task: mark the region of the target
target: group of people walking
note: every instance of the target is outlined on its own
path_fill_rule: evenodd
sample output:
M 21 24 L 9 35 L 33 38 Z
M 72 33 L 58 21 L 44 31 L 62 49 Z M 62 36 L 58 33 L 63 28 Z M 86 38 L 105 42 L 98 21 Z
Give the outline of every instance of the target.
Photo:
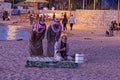
M 68 20 L 66 14 L 65 12 L 64 17 L 62 20 L 63 27 L 63 31 L 67 30 L 67 26 L 66 26 L 68 22 Z M 70 26 L 70 30 L 74 29 L 73 28 L 73 24 L 75 23 L 75 20 L 72 14 L 69 19 Z
M 44 21 L 44 18 L 41 17 L 39 20 L 39 22 L 34 23 L 31 34 L 29 41 L 29 50 L 30 56 L 41 56 L 42 58 L 43 54 L 43 44 L 42 42 L 45 36 L 45 32 L 46 33 L 47 43 L 47 56 L 50 57 L 55 57 L 56 60 L 64 60 L 71 59 L 73 58 L 69 57 L 67 53 L 68 51 L 67 37 L 66 35 L 62 36 L 62 38 L 61 36 L 62 28 L 62 26 L 59 19 L 56 18 L 56 19 L 52 21 L 47 30 L 46 29 L 46 25 Z M 60 40 L 60 36 L 61 38 Z

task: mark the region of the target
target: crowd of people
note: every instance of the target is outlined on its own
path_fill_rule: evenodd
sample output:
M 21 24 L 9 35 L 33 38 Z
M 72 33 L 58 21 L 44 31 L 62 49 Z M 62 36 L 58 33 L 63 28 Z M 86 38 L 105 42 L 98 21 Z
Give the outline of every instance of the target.
M 40 16 L 39 21 L 34 22 L 36 23 L 30 22 L 33 26 L 31 33 L 31 35 L 29 41 L 29 50 L 30 56 L 44 56 L 43 53 L 43 46 L 42 42 L 45 36 L 45 33 L 47 33 L 46 37 L 47 39 L 47 55 L 48 57 L 52 57 L 56 58 L 54 59 L 58 61 L 67 60 L 73 60 L 73 58 L 69 56 L 68 52 L 69 50 L 69 46 L 67 42 L 67 35 L 62 35 L 62 27 L 64 32 L 64 30 L 67 30 L 66 23 L 67 25 L 68 21 L 66 13 L 65 12 L 64 17 L 62 21 L 62 23 L 61 25 L 60 19 L 55 17 L 55 13 L 53 19 L 51 23 L 48 27 L 48 29 L 46 29 L 46 24 L 44 18 L 45 17 L 41 17 Z M 71 31 L 74 23 L 74 18 L 72 14 L 70 17 L 70 23 Z M 63 28 L 62 26 L 63 23 Z
M 63 27 L 63 31 L 66 31 L 67 29 L 67 25 L 69 22 L 70 26 L 70 30 L 73 30 L 73 25 L 75 24 L 75 20 L 73 15 L 71 14 L 69 18 L 68 17 L 66 13 L 66 11 L 64 14 L 62 13 L 60 21 L 62 18 L 61 24 L 62 22 Z M 31 26 L 32 25 L 34 25 L 32 24 L 40 19 L 38 18 L 42 18 L 41 17 L 45 20 L 43 21 L 46 21 L 46 15 L 44 14 L 40 16 L 39 15 L 38 13 L 37 15 L 28 13 L 29 18 Z M 54 12 L 51 20 L 55 20 L 56 16 L 56 14 Z

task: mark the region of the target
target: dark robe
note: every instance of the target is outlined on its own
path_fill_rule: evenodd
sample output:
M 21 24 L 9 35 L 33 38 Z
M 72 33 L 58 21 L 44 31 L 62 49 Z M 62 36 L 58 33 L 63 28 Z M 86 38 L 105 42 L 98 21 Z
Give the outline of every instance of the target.
M 58 32 L 54 32 L 51 26 L 51 24 L 48 28 L 47 33 L 47 56 L 52 57 L 54 56 L 54 48 L 55 42 L 59 40 L 61 34 L 61 30 Z M 61 25 L 60 26 L 61 28 Z

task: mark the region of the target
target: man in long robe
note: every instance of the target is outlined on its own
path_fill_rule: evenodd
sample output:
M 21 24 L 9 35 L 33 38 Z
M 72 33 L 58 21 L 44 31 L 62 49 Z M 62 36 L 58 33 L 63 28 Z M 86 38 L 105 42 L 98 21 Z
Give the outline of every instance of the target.
M 29 42 L 29 52 L 31 56 L 43 56 L 43 46 L 42 41 L 44 38 L 45 33 L 46 29 L 46 24 L 45 24 L 43 19 L 41 17 L 40 21 L 34 24 L 31 35 Z
M 47 56 L 52 57 L 54 57 L 54 48 L 55 42 L 59 40 L 61 34 L 62 28 L 62 27 L 59 20 L 54 20 L 50 25 L 48 28 L 47 33 Z

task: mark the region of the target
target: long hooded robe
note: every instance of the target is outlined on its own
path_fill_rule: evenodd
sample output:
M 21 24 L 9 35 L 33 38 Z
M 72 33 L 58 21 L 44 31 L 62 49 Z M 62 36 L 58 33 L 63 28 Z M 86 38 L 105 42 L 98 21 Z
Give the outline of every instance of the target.
M 59 21 L 53 21 L 48 28 L 47 33 L 47 56 L 52 57 L 54 57 L 54 48 L 55 42 L 59 40 L 61 34 L 62 28 L 62 27 Z
M 31 56 L 43 56 L 43 46 L 42 41 L 44 38 L 45 33 L 46 29 L 46 24 L 43 22 L 37 22 L 39 23 L 35 23 L 32 30 L 30 39 L 29 40 L 29 52 Z

